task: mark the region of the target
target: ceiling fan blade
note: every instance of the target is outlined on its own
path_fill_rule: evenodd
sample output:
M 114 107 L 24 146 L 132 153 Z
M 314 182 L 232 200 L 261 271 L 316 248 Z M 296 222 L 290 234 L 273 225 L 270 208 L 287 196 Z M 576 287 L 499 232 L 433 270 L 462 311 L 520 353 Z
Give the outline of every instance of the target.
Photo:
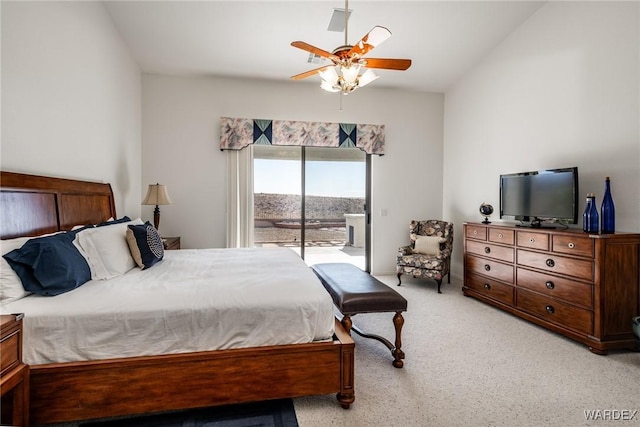
M 409 59 L 397 59 L 375 58 L 363 58 L 361 61 L 365 67 L 370 68 L 386 69 L 397 70 L 404 70 L 408 69 L 411 65 L 412 61 Z
M 333 64 L 321 67 L 311 70 L 292 76 L 291 79 L 296 80 L 300 80 L 313 75 L 328 68 L 333 66 Z
M 355 44 L 349 52 L 349 56 L 361 57 L 386 40 L 391 36 L 391 32 L 387 28 L 379 26 L 375 26 L 372 30 L 363 37 L 359 42 Z
M 301 49 L 319 56 L 331 59 L 333 61 L 339 61 L 339 58 L 335 55 L 329 52 L 314 46 L 302 41 L 295 41 L 291 43 L 291 46 Z

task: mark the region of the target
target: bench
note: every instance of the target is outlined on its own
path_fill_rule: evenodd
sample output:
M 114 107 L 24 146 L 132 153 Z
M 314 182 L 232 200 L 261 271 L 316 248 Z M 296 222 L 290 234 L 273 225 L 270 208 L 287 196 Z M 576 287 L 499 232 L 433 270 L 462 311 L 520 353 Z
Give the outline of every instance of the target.
M 362 337 L 378 340 L 389 348 L 394 359 L 392 363 L 395 368 L 403 368 L 404 353 L 401 349 L 401 330 L 404 323 L 404 319 L 401 313 L 407 310 L 407 300 L 396 291 L 354 265 L 346 263 L 322 263 L 311 266 L 311 267 L 333 299 L 334 304 L 343 316 L 341 322 L 348 333 L 352 330 Z M 395 312 L 393 319 L 395 331 L 395 345 L 381 336 L 365 333 L 358 329 L 352 322 L 351 317 L 361 313 L 376 313 L 378 312 Z

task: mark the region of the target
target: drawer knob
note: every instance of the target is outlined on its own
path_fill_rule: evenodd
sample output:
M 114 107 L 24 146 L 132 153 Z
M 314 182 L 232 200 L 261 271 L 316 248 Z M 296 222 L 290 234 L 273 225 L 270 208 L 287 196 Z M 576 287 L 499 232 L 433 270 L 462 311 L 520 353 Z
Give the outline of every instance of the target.
M 546 312 L 550 314 L 554 314 L 555 310 L 553 306 L 551 305 L 547 305 L 545 308 Z
M 484 250 L 485 253 L 489 254 L 491 251 L 490 247 L 485 247 Z
M 484 266 L 485 271 L 490 271 L 491 268 L 490 265 L 486 264 Z
M 503 238 L 503 234 L 501 233 L 499 233 L 498 236 L 501 240 Z
M 473 232 L 474 235 L 477 235 L 478 233 L 477 229 L 476 231 L 475 229 Z
M 547 289 L 550 289 L 551 290 L 555 288 L 555 284 L 551 281 L 547 281 L 545 284 Z
M 490 284 L 486 283 L 485 282 L 484 287 L 486 290 L 490 290 L 491 288 Z
M 547 259 L 546 262 L 545 262 L 548 267 L 554 267 L 555 265 L 555 261 L 552 259 Z
M 535 243 L 535 239 L 534 238 L 530 238 L 529 241 L 531 243 Z
M 575 245 L 573 242 L 569 242 L 568 245 L 569 248 L 572 249 L 576 246 Z

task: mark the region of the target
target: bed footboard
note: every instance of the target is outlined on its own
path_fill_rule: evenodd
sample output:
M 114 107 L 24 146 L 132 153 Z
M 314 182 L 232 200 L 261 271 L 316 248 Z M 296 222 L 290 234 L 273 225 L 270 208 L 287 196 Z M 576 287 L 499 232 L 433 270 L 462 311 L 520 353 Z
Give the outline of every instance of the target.
M 354 402 L 354 343 L 338 321 L 333 342 L 275 346 L 182 354 L 31 366 L 31 422 L 41 424 L 211 406 L 284 398 L 335 393 L 341 406 L 347 408 Z

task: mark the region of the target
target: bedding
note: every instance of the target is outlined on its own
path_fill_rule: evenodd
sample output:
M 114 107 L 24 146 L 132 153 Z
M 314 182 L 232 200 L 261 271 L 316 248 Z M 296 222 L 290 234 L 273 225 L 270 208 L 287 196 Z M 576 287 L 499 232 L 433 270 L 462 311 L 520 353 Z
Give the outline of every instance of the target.
M 136 265 L 132 257 L 125 237 L 128 225 L 140 225 L 144 223 L 140 218 L 130 221 L 125 221 L 119 220 L 103 223 L 78 232 L 76 240 L 77 245 L 82 251 L 88 262 L 91 272 L 91 278 L 95 280 L 105 280 L 113 278 L 123 274 L 134 268 Z
M 10 239 L 0 241 L 0 253 L 3 257 L 0 257 L 0 304 L 4 305 L 24 297 L 31 294 L 31 292 L 26 291 L 23 286 L 19 277 L 4 257 L 4 255 L 14 250 L 22 247 L 30 238 L 28 237 L 22 237 L 18 238 Z
M 3 256 L 20 279 L 25 291 L 43 295 L 54 296 L 75 289 L 91 279 L 91 273 L 88 263 L 74 243 L 76 232 L 71 231 L 31 239 L 26 242 L 18 249 L 12 250 Z
M 143 225 L 129 225 L 126 231 L 126 239 L 135 263 L 142 269 L 146 269 L 151 267 L 163 259 L 164 253 L 164 245 L 161 237 L 156 229 L 148 221 Z
M 0 313 L 25 313 L 24 324 L 23 358 L 26 364 L 40 364 L 192 352 L 225 349 L 304 343 L 331 339 L 334 331 L 333 301 L 315 275 L 296 253 L 287 248 L 245 248 L 241 249 L 202 249 L 165 252 L 164 259 L 148 269 L 133 268 L 108 280 L 91 280 L 74 290 L 54 297 L 31 295 L 1 306 Z M 123 223 L 105 228 L 119 227 Z

